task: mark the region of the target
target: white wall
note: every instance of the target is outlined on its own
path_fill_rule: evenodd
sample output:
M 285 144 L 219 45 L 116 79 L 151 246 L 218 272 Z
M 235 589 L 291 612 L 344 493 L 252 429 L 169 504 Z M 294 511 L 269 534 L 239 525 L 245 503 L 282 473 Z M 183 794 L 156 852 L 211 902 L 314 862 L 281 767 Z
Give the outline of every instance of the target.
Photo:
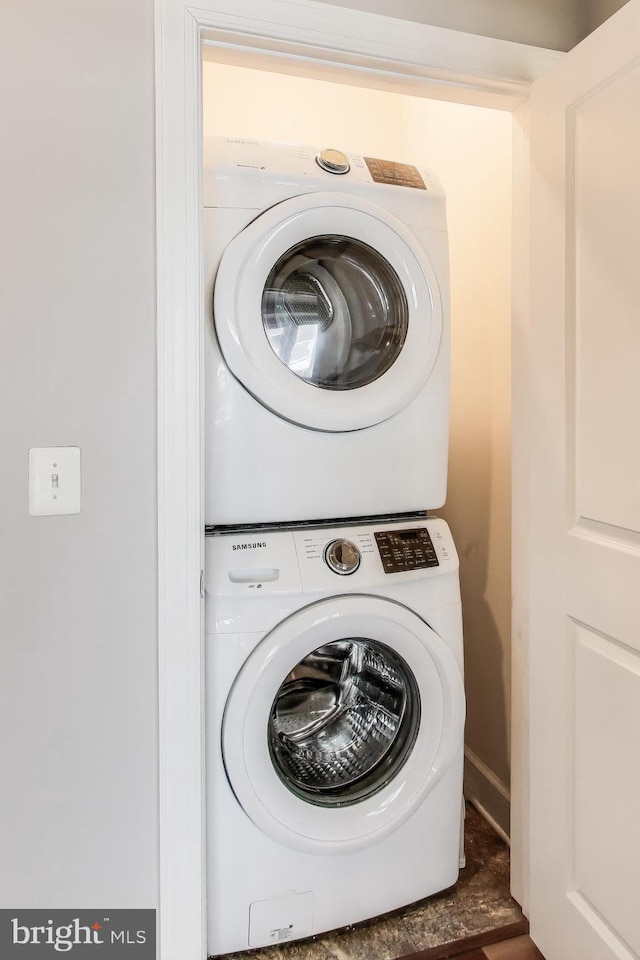
M 570 50 L 582 36 L 583 0 L 454 0 L 354 0 L 323 0 L 331 4 L 450 29 L 552 49 Z M 617 0 L 591 0 L 596 3 L 611 3 Z
M 205 136 L 225 135 L 256 139 L 281 140 L 298 143 L 321 142 L 357 152 L 368 150 L 385 155 L 398 148 L 403 136 L 402 98 L 396 94 L 249 69 L 211 62 L 203 62 L 203 128 Z
M 452 394 L 448 499 L 443 514 L 452 528 L 461 561 L 468 719 L 465 736 L 468 750 L 467 786 L 508 832 L 508 805 L 504 802 L 510 778 L 509 751 L 510 632 L 511 614 L 510 573 L 510 476 L 511 182 L 512 116 L 498 111 L 409 97 L 404 98 L 405 143 L 412 156 L 427 157 L 441 178 L 447 195 L 452 285 Z M 484 767 L 488 767 L 491 775 L 487 785 Z
M 154 156 L 153 0 L 60 0 L 56 5 L 37 0 L 30 4 L 3 3 L 0 13 L 0 67 L 2 252 L 0 257 L 2 496 L 0 555 L 0 770 L 0 905 L 16 907 L 156 907 L 158 882 L 155 474 Z M 28 447 L 68 444 L 82 447 L 83 505 L 79 516 L 31 518 L 28 512 Z
M 466 742 L 499 785 L 485 801 L 497 805 L 490 811 L 508 831 L 508 804 L 502 803 L 509 779 L 510 532 L 510 277 L 511 117 L 508 113 L 439 102 L 207 62 L 204 66 L 204 134 L 275 139 L 321 144 L 432 166 L 447 190 L 451 249 L 453 347 L 451 461 L 449 495 L 446 511 L 461 553 L 469 714 Z

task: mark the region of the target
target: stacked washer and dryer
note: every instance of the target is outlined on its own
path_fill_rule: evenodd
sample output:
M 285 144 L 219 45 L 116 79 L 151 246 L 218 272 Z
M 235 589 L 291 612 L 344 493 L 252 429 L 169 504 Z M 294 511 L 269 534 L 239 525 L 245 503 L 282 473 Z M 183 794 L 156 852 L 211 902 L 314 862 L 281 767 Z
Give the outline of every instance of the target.
M 297 939 L 380 915 L 449 887 L 457 878 L 460 856 L 464 714 L 462 632 L 457 554 L 445 521 L 426 516 L 444 503 L 446 488 L 449 396 L 448 246 L 444 195 L 436 179 L 424 169 L 385 160 L 287 144 L 216 138 L 205 142 L 204 174 L 205 372 L 206 670 L 209 954 L 217 955 Z

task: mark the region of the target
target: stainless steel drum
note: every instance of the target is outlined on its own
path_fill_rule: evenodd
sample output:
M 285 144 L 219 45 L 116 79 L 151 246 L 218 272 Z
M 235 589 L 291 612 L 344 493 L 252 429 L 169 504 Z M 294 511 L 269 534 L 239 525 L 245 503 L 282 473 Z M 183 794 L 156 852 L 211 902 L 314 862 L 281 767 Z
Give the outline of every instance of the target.
M 406 663 L 384 644 L 365 638 L 349 638 L 321 646 L 305 657 L 284 680 L 273 703 L 269 721 L 269 745 L 272 761 L 281 779 L 294 793 L 317 805 L 336 806 L 351 804 L 374 794 L 388 783 L 408 758 L 415 740 L 420 720 L 420 699 L 415 678 Z

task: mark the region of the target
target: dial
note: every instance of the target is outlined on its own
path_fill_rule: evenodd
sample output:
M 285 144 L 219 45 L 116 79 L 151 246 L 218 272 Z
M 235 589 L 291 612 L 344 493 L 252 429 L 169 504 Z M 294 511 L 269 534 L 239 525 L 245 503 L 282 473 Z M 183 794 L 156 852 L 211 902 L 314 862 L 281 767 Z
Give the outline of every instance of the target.
M 334 572 L 340 575 L 349 575 L 355 572 L 358 568 L 360 564 L 361 556 L 359 549 L 354 543 L 345 539 L 336 539 L 328 544 L 325 550 L 325 560 L 330 569 Z
M 346 174 L 350 168 L 349 158 L 342 152 L 336 149 L 330 148 L 325 148 L 316 156 L 316 161 L 321 168 L 328 172 L 335 174 Z

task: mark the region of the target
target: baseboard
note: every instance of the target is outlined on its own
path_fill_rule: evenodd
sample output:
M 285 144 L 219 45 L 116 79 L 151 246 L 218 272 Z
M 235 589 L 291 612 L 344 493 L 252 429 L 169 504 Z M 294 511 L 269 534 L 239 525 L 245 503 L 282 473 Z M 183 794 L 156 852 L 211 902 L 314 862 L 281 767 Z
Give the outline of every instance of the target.
M 464 781 L 464 790 L 465 798 L 472 803 L 491 824 L 499 835 L 509 842 L 510 826 L 510 796 L 509 789 L 485 763 L 469 748 L 465 746 Z

